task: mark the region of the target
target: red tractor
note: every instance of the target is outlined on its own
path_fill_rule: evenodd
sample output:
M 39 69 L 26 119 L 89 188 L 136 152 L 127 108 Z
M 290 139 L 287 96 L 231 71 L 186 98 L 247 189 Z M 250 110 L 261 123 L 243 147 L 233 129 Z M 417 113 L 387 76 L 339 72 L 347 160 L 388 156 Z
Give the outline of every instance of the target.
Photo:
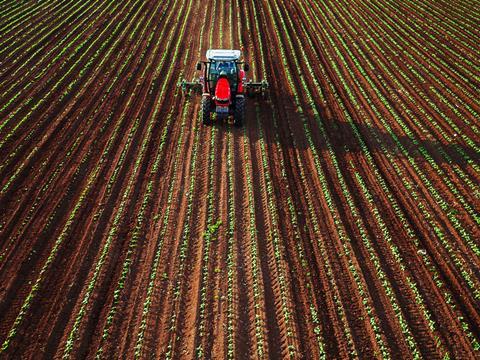
M 258 83 L 246 80 L 246 73 L 249 69 L 248 64 L 240 61 L 241 54 L 240 50 L 209 49 L 206 54 L 207 61 L 202 61 L 197 64 L 197 70 L 201 72 L 203 64 L 203 75 L 198 80 L 190 82 L 183 80 L 180 84 L 184 91 L 192 90 L 202 93 L 202 116 L 203 124 L 208 125 L 212 124 L 212 116 L 219 120 L 233 118 L 233 123 L 237 126 L 241 126 L 245 118 L 245 105 L 246 99 L 245 95 L 252 96 L 259 93 L 265 96 L 268 86 L 267 80 Z M 239 67 L 243 64 L 243 68 Z

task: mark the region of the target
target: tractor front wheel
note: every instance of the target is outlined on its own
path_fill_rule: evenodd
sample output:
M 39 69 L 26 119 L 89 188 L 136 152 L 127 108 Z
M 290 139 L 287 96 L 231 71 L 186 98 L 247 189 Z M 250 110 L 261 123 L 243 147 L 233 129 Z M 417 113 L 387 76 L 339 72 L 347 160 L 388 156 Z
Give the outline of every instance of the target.
M 206 125 L 211 125 L 211 100 L 210 96 L 202 96 L 201 104 L 202 108 L 202 116 L 203 124 Z
M 243 96 L 239 97 L 236 98 L 235 110 L 234 119 L 234 125 L 238 127 L 241 127 L 245 118 L 245 99 Z

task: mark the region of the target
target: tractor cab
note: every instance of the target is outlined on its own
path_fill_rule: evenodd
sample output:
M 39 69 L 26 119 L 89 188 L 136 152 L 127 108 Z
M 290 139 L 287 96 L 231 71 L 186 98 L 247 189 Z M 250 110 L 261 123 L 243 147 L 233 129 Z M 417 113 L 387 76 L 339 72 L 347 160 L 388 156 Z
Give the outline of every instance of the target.
M 211 89 L 215 89 L 218 81 L 220 78 L 224 78 L 228 80 L 232 90 L 235 90 L 238 84 L 238 64 L 234 61 L 212 61 L 207 64 L 207 76 L 206 78 L 209 83 L 208 86 Z
M 218 80 L 221 78 L 227 79 L 230 86 L 231 92 L 234 96 L 237 92 L 237 88 L 241 80 L 239 77 L 239 67 L 238 62 L 240 58 L 241 54 L 239 50 L 218 50 L 212 49 L 207 51 L 206 56 L 208 60 L 206 63 L 206 89 L 210 94 L 214 95 Z
M 237 74 L 238 76 L 238 71 L 236 62 L 232 61 L 213 61 L 209 63 L 211 64 L 209 69 L 210 73 L 212 79 L 218 78 L 219 76 L 224 75 L 228 77 L 229 79 L 236 80 Z

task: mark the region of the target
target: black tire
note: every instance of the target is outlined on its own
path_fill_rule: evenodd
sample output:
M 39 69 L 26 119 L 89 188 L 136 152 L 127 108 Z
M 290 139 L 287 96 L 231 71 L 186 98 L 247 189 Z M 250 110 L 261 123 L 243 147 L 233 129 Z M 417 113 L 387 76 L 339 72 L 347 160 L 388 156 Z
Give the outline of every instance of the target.
M 204 125 L 211 125 L 212 121 L 211 120 L 211 98 L 208 96 L 202 96 L 201 104 L 202 108 L 202 120 Z
M 236 98 L 235 110 L 234 115 L 234 125 L 237 127 L 241 127 L 243 124 L 245 117 L 245 98 L 242 96 Z

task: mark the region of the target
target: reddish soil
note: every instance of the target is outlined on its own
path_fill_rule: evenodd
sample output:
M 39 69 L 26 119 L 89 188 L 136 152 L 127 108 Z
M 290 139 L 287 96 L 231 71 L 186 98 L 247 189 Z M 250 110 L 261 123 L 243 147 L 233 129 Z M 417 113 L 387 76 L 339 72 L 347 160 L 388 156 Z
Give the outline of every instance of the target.
M 74 3 L 55 1 L 0 2 L 0 342 L 1 358 L 323 358 L 480 358 L 480 176 L 479 79 L 478 10 L 471 2 L 367 1 L 208 1 L 78 1 Z M 195 76 L 195 64 L 209 48 L 240 48 L 251 67 L 250 79 L 268 78 L 270 90 L 267 100 L 248 98 L 247 117 L 243 128 L 216 122 L 212 127 L 200 124 L 200 97 L 183 95 L 175 83 Z

